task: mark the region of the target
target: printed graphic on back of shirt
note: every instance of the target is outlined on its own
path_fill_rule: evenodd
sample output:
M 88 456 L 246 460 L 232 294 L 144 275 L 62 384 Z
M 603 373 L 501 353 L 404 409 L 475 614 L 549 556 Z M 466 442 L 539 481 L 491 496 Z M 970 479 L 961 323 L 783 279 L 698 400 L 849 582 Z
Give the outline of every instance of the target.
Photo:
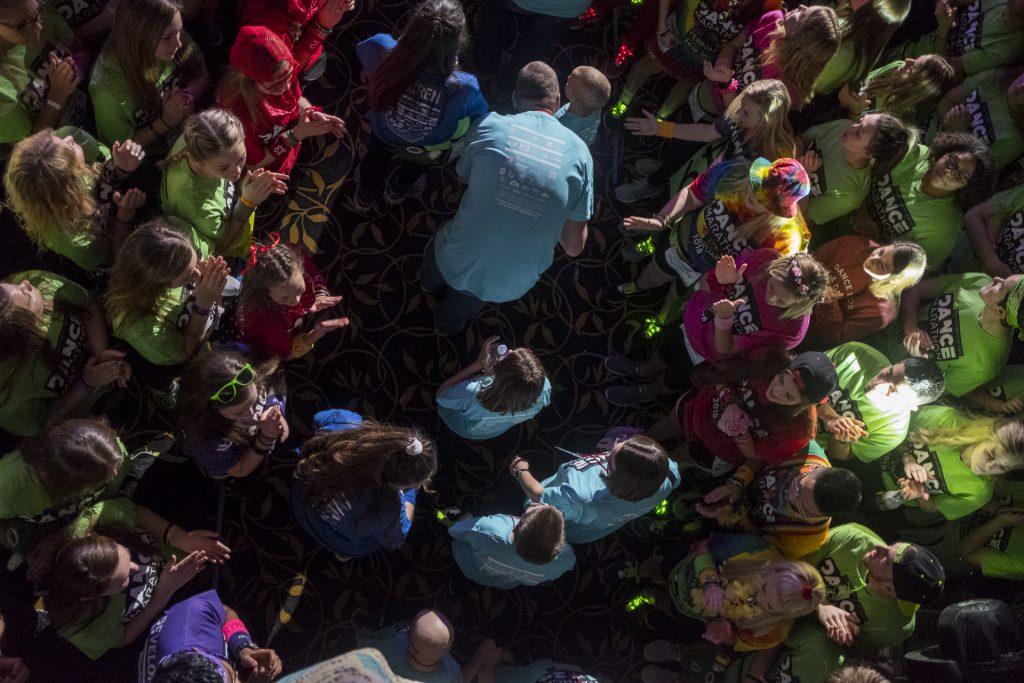
M 585 471 L 594 467 L 599 467 L 607 475 L 608 469 L 607 463 L 608 453 L 597 453 L 595 454 L 580 454 L 577 458 L 570 462 L 570 466 L 577 471 Z
M 818 563 L 817 568 L 823 580 L 826 590 L 828 601 L 834 605 L 838 599 L 848 597 L 853 591 L 854 587 L 852 587 L 848 576 L 842 573 L 838 566 L 830 556 L 826 556 Z
M 793 478 L 799 474 L 797 468 L 787 468 L 779 472 L 768 471 L 756 480 L 753 493 L 750 502 L 749 516 L 754 524 L 759 527 L 770 527 L 787 518 L 788 504 L 786 500 L 786 492 Z
M 915 227 L 915 223 L 907 208 L 905 201 L 899 188 L 893 184 L 891 174 L 886 174 L 871 184 L 868 198 L 872 216 L 879 225 L 882 235 L 889 240 L 893 240 L 910 231 Z
M 958 359 L 964 355 L 963 342 L 960 327 L 960 320 L 955 306 L 953 293 L 947 292 L 936 299 L 929 305 L 926 331 L 933 346 L 928 352 L 928 357 L 933 360 L 940 361 L 946 361 Z
M 551 202 L 551 191 L 547 188 L 557 181 L 561 172 L 563 158 L 566 151 L 566 141 L 539 132 L 517 123 L 512 123 L 505 147 L 506 156 L 503 164 L 500 168 L 496 202 L 501 206 L 534 219 L 539 218 Z
M 966 6 L 958 8 L 954 22 L 947 39 L 947 46 L 950 56 L 960 56 L 980 46 L 983 30 L 983 16 L 980 0 L 976 1 Z
M 827 192 L 827 184 L 825 174 L 825 167 L 823 163 L 816 171 L 808 173 L 811 186 L 811 196 L 817 197 Z M 824 156 L 818 144 L 816 139 L 812 139 L 808 144 L 807 151 L 816 153 L 820 156 Z
M 90 21 L 100 15 L 108 4 L 108 0 L 59 0 L 56 4 L 55 8 L 59 14 L 63 17 L 71 28 L 76 28 Z
M 1006 222 L 998 235 L 996 243 L 997 253 L 1001 260 L 1016 273 L 1024 273 L 1024 210 L 1015 212 Z
M 694 25 L 683 37 L 679 43 L 694 54 L 710 56 L 717 54 L 721 46 L 732 40 L 739 32 L 741 28 L 730 18 L 731 12 L 731 5 L 723 11 L 714 11 L 707 0 L 699 4 L 693 13 Z
M 754 45 L 754 35 L 748 35 L 737 53 L 734 63 L 734 77 L 738 80 L 740 90 L 754 82 L 761 79 L 761 62 L 760 53 Z
M 927 478 L 926 487 L 930 493 L 944 493 L 948 491 L 942 469 L 939 463 L 937 454 L 924 443 L 908 438 L 902 445 L 882 458 L 881 462 L 883 470 L 896 482 L 905 477 L 904 459 L 907 454 L 911 455 L 916 463 L 925 469 Z
M 698 224 L 698 229 L 692 241 L 695 253 L 716 261 L 722 255 L 738 256 L 742 252 L 751 248 L 750 244 L 739 232 L 736 218 L 720 199 L 716 199 L 703 207 Z
M 384 118 L 392 131 L 407 142 L 414 143 L 422 139 L 432 132 L 440 120 L 443 113 L 443 90 L 433 84 L 416 82 L 402 93 L 394 105 L 384 112 Z
M 735 335 L 747 335 L 755 333 L 762 329 L 762 322 L 760 318 L 760 310 L 753 301 L 754 297 L 747 281 L 743 280 L 731 286 L 727 294 L 732 301 L 740 300 L 741 302 L 734 312 L 732 329 Z M 709 304 L 702 312 L 701 321 L 706 324 L 712 321 L 715 316 L 713 308 L 713 304 Z
M 125 607 L 122 617 L 122 622 L 127 623 L 140 613 L 148 604 L 159 579 L 163 562 L 144 553 L 134 551 L 130 551 L 132 562 L 138 565 L 138 570 L 131 575 L 125 597 Z M 143 534 L 144 539 L 152 544 L 152 539 Z
M 86 351 L 85 346 L 85 328 L 79 315 L 72 311 L 65 313 L 56 349 L 59 357 L 59 362 L 57 370 L 51 374 L 46 383 L 46 389 L 62 394 L 67 390 L 72 369 L 83 365 L 82 359 Z
M 846 391 L 841 388 L 838 388 L 829 394 L 828 399 L 834 410 L 842 417 L 849 417 L 861 422 L 864 422 L 857 403 L 852 399 Z
M 992 123 L 988 103 L 981 100 L 979 89 L 974 89 L 963 103 L 968 111 L 969 117 L 968 132 L 982 139 L 990 145 L 995 142 L 995 132 Z

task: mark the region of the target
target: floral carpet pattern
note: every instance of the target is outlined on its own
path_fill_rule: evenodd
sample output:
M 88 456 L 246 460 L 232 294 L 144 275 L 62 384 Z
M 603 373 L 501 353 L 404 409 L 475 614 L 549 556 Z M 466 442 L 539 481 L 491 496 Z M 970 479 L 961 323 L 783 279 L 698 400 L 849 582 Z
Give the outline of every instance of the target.
M 434 518 L 434 508 L 455 505 L 478 514 L 518 511 L 524 498 L 506 466 L 513 454 L 527 458 L 538 475 L 548 476 L 572 452 L 588 452 L 611 425 L 649 424 L 662 415 L 664 406 L 632 411 L 608 405 L 602 392 L 613 380 L 601 364 L 608 352 L 642 349 L 641 320 L 657 310 L 657 298 L 628 304 L 610 287 L 629 274 L 619 255 L 621 213 L 610 201 L 611 188 L 620 181 L 622 133 L 604 129 L 594 147 L 596 204 L 585 254 L 572 260 L 559 251 L 554 264 L 528 295 L 516 302 L 487 309 L 464 333 L 442 338 L 433 331 L 432 299 L 417 287 L 417 272 L 428 240 L 456 211 L 462 189 L 452 169 L 429 169 L 427 190 L 380 215 L 362 215 L 352 207 L 353 171 L 370 132 L 364 117 L 366 97 L 354 48 L 358 41 L 381 31 L 396 32 L 411 3 L 404 0 L 361 0 L 328 42 L 326 75 L 305 89 L 310 100 L 345 118 L 351 135 L 304 152 L 306 164 L 296 171 L 280 232 L 317 250 L 316 259 L 335 293 L 343 294 L 351 327 L 320 342 L 314 353 L 287 367 L 292 446 L 310 434 L 312 413 L 326 407 L 346 407 L 376 419 L 416 425 L 438 439 L 440 470 L 434 482 L 435 496 L 421 496 L 408 542 L 400 551 L 342 563 L 307 539 L 292 518 L 287 496 L 295 458 L 277 459 L 250 479 L 225 490 L 222 535 L 233 550 L 232 560 L 214 578 L 211 571 L 186 590 L 203 590 L 214 580 L 222 598 L 245 618 L 258 642 L 266 643 L 290 583 L 301 573 L 308 581 L 292 620 L 277 631 L 273 641 L 289 672 L 354 647 L 359 631 L 410 618 L 428 606 L 442 610 L 457 626 L 456 656 L 466 662 L 481 639 L 492 636 L 520 664 L 541 657 L 577 664 L 608 681 L 638 680 L 645 637 L 636 638 L 639 621 L 623 608 L 636 589 L 615 576 L 617 565 L 651 554 L 642 520 L 601 542 L 576 547 L 577 569 L 550 585 L 506 592 L 468 582 L 454 564 L 446 531 Z M 552 403 L 533 421 L 491 441 L 468 443 L 444 428 L 437 415 L 432 397 L 438 386 L 477 355 L 481 340 L 498 334 L 505 343 L 530 346 L 541 358 L 553 386 Z M 183 526 L 213 527 L 219 490 L 196 476 L 189 465 L 160 465 L 154 467 L 139 494 L 141 501 Z M 90 665 L 65 643 L 45 634 L 24 655 L 41 680 L 130 680 L 134 675 L 131 648 Z M 552 63 L 563 81 L 573 67 L 586 63 L 605 69 L 619 36 L 619 23 L 608 20 L 569 30 Z M 116 408 L 114 422 L 137 445 L 167 427 L 162 415 L 136 386 Z M 12 255 L 19 268 L 33 262 L 30 250 Z M 470 19 L 477 3 L 465 2 Z M 696 625 L 678 624 L 681 634 Z

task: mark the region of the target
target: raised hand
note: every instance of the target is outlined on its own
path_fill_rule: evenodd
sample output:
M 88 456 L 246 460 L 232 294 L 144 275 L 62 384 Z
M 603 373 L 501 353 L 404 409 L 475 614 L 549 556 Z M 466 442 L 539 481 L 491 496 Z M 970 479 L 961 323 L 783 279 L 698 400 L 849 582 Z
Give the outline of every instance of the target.
M 808 173 L 814 173 L 822 166 L 822 156 L 816 151 L 812 150 L 808 150 L 798 159 Z
M 119 142 L 114 142 L 111 148 L 111 157 L 114 167 L 126 174 L 132 173 L 138 169 L 146 153 L 140 144 L 130 139 Z
M 49 67 L 47 73 L 48 85 L 47 98 L 61 105 L 65 104 L 77 88 L 82 79 L 74 62 L 70 57 L 64 58 L 58 57 L 56 53 L 51 51 L 48 56 Z
M 169 561 L 162 570 L 156 589 L 172 595 L 201 572 L 209 561 L 204 551 L 196 551 L 190 553 L 179 562 L 176 555 L 172 555 Z
M 658 219 L 654 218 L 649 218 L 637 216 L 630 216 L 623 219 L 623 227 L 629 231 L 659 231 L 664 227 Z
M 829 432 L 836 436 L 842 441 L 847 443 L 851 443 L 868 436 L 868 432 L 864 429 L 865 423 L 859 420 L 846 416 L 839 416 L 830 420 L 826 421 L 825 425 Z
M 653 136 L 658 134 L 658 121 L 654 114 L 647 110 L 643 110 L 643 117 L 627 117 L 624 121 L 624 127 L 635 135 L 642 136 Z
M 711 305 L 716 318 L 727 320 L 733 320 L 736 311 L 746 300 L 741 298 L 736 300 L 722 299 Z
M 318 321 L 306 337 L 308 342 L 315 342 L 322 338 L 329 333 L 342 329 L 350 324 L 350 319 L 347 317 L 338 318 Z
M 320 294 L 315 297 L 314 302 L 309 309 L 309 313 L 316 313 L 334 306 L 342 301 L 343 297 L 339 295 Z
M 916 357 L 927 357 L 929 351 L 933 346 L 932 341 L 927 333 L 918 327 L 911 330 L 905 335 L 903 343 L 909 354 Z
M 221 300 L 223 289 L 226 283 L 230 270 L 222 257 L 217 256 L 209 258 L 199 263 L 198 268 L 200 273 L 195 285 L 194 293 L 197 305 L 205 310 Z
M 181 533 L 178 537 L 174 537 L 169 539 L 173 545 L 187 552 L 204 552 L 211 562 L 222 564 L 230 559 L 231 549 L 220 541 L 216 531 L 208 530 L 194 530 Z
M 737 267 L 734 258 L 730 255 L 723 255 L 718 260 L 715 267 L 715 276 L 717 281 L 723 285 L 732 285 L 742 280 L 743 275 L 747 268 L 747 263 Z
M 123 194 L 119 192 L 115 192 L 112 199 L 114 203 L 118 208 L 117 215 L 117 220 L 124 222 L 132 222 L 138 209 L 145 205 L 147 196 L 144 192 L 137 188 L 131 188 Z
M 729 83 L 733 75 L 733 69 L 728 66 L 720 66 L 709 61 L 705 59 L 703 67 L 703 71 L 706 78 L 712 82 L 721 83 Z

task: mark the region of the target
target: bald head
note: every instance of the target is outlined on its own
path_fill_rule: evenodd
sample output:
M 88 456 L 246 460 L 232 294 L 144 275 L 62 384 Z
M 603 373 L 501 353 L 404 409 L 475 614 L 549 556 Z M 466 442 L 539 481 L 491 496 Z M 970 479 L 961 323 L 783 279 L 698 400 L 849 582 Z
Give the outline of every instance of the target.
M 540 109 L 547 109 L 551 111 L 558 109 L 560 102 L 560 94 L 557 74 L 550 66 L 543 62 L 535 61 L 525 65 L 518 73 L 515 90 L 515 98 L 518 111 L 526 111 Z
M 449 621 L 439 612 L 432 610 L 425 610 L 418 615 L 411 624 L 409 642 L 411 658 L 421 666 L 435 666 L 449 653 L 454 641 L 454 631 Z

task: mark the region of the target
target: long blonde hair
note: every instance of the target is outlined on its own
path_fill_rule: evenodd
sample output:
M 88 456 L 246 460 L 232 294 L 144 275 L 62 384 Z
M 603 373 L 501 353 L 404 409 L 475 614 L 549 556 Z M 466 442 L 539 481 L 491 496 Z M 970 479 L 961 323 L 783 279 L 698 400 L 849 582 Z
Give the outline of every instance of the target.
M 813 98 L 815 83 L 829 61 L 840 48 L 841 30 L 835 11 L 828 7 L 814 6 L 806 9 L 803 17 L 792 31 L 786 31 L 784 18 L 770 36 L 770 45 L 761 56 L 762 65 L 772 64 L 778 69 L 780 78 L 795 94 L 793 105 L 798 111 Z
M 103 50 L 116 59 L 137 105 L 154 117 L 159 115 L 162 109 L 161 94 L 155 85 L 163 68 L 156 56 L 156 48 L 176 13 L 181 13 L 181 4 L 175 0 L 120 0 L 116 12 L 112 31 Z M 181 33 L 182 46 L 174 58 L 178 79 L 183 86 L 201 77 L 205 71 L 202 54 L 186 34 Z
M 84 234 L 95 237 L 99 227 L 96 220 L 97 206 L 94 191 L 98 176 L 98 165 L 84 164 L 71 148 L 62 144 L 48 128 L 30 136 L 14 146 L 4 178 L 4 185 L 11 208 L 18 216 L 26 233 L 37 246 L 43 246 L 47 232 L 60 232 L 69 237 Z
M 903 82 L 897 72 L 899 67 L 888 69 L 877 77 L 865 83 L 862 93 L 879 102 L 878 110 L 887 112 L 909 123 L 915 123 L 920 120 L 922 114 L 931 111 L 942 96 L 956 85 L 955 70 L 943 57 L 933 54 L 928 54 L 915 58 L 915 64 L 923 64 L 922 69 L 915 77 Z
M 915 243 L 899 241 L 892 244 L 895 249 L 893 257 L 893 273 L 880 280 L 873 280 L 869 286 L 869 290 L 875 297 L 886 300 L 897 305 L 902 291 L 917 284 L 924 275 L 927 265 L 927 257 L 923 248 Z
M 108 288 L 105 299 L 108 319 L 115 327 L 128 326 L 140 319 L 157 313 L 169 290 L 172 282 L 179 277 L 188 266 L 195 252 L 189 239 L 181 232 L 174 229 L 164 218 L 156 218 L 137 228 L 124 242 L 116 258 L 108 280 Z
M 265 116 L 262 109 L 257 104 L 263 96 L 258 89 L 258 84 L 233 66 L 228 66 L 217 89 L 216 98 L 218 106 L 236 108 L 239 100 L 245 107 L 252 122 L 258 125 L 265 123 Z
M 929 429 L 918 429 L 911 433 L 910 438 L 918 442 L 930 445 L 943 445 L 957 447 L 967 447 L 990 441 L 997 443 L 1024 465 L 1024 423 L 1017 419 L 1011 419 L 989 416 L 957 410 L 960 417 L 956 428 Z
M 763 584 L 773 582 L 778 586 L 781 605 L 777 611 L 768 610 L 762 605 L 758 605 L 760 614 L 753 617 L 738 619 L 735 625 L 739 628 L 754 631 L 764 631 L 767 627 L 812 613 L 827 598 L 823 580 L 816 568 L 806 562 L 785 560 L 778 558 L 739 558 L 728 560 L 720 569 L 721 576 L 726 582 L 739 581 L 749 584 L 755 597 Z
M 733 121 L 737 121 L 743 101 L 749 99 L 758 107 L 761 113 L 757 128 L 746 142 L 755 155 L 772 160 L 794 156 L 796 147 L 794 133 L 788 119 L 791 103 L 790 95 L 784 83 L 776 79 L 764 79 L 748 84 L 728 106 L 724 114 Z

